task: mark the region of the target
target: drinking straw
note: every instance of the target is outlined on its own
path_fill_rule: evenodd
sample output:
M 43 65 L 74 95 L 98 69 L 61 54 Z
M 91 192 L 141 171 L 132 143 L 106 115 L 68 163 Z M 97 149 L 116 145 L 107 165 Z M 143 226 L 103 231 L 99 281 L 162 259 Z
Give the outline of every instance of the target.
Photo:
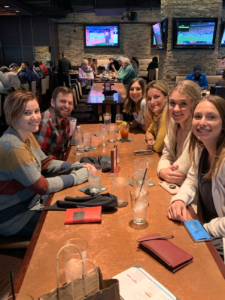
M 13 300 L 15 300 L 15 294 L 14 290 L 13 277 L 13 273 L 14 272 L 10 271 L 10 277 L 12 292 Z
M 139 194 L 136 200 L 138 200 L 138 199 L 140 196 L 141 192 L 144 182 L 147 171 L 147 168 L 146 168 L 143 178 L 141 186 L 139 193 Z

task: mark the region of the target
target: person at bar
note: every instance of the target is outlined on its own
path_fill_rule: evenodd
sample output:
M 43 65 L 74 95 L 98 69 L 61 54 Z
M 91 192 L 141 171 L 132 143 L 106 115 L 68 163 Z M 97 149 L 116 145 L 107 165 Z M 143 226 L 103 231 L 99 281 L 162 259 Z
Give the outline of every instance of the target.
M 12 87 L 16 89 L 17 87 L 20 83 L 20 81 L 18 77 L 18 68 L 19 68 L 17 64 L 15 63 L 13 63 L 9 65 L 10 72 L 5 73 L 5 74 L 9 80 Z
M 69 88 L 71 87 L 71 81 L 70 77 L 69 72 L 72 68 L 70 61 L 67 58 L 65 52 L 62 53 L 62 57 L 58 62 L 58 76 L 61 87 L 62 86 L 64 85 Z
M 221 97 L 210 95 L 199 100 L 194 106 L 193 112 L 192 129 L 190 137 L 189 152 L 191 159 L 191 167 L 183 184 L 177 195 L 172 198 L 170 207 L 168 209 L 168 218 L 174 220 L 187 221 L 187 217 L 186 206 L 190 204 L 197 196 L 197 214 L 204 227 L 213 238 L 213 243 L 222 258 L 224 258 L 225 242 L 225 180 L 224 182 L 225 166 L 224 162 L 225 156 L 225 102 Z
M 152 114 L 152 122 L 150 126 L 146 132 L 146 136 L 145 136 L 147 147 L 148 149 L 152 149 L 157 152 L 162 152 L 164 145 L 164 139 L 166 135 L 166 118 L 167 108 L 168 92 L 168 88 L 164 82 L 160 81 L 153 81 L 148 84 L 146 92 L 146 105 L 150 110 Z
M 167 128 L 167 134 L 164 140 L 164 146 L 161 158 L 160 159 L 157 170 L 159 177 L 169 183 L 181 184 L 185 179 L 191 165 L 189 157 L 188 150 L 191 128 L 192 113 L 194 104 L 201 98 L 201 92 L 199 86 L 195 83 L 189 80 L 184 80 L 175 85 L 175 87 L 170 91 L 169 98 L 168 109 L 166 118 Z
M 44 154 L 39 145 L 34 137 L 33 133 L 38 130 L 41 117 L 39 105 L 37 99 L 31 92 L 25 91 L 16 91 L 8 95 L 4 103 L 4 111 L 8 128 L 0 139 L 0 234 L 6 236 L 31 236 L 38 222 L 43 205 L 48 195 L 69 187 L 80 184 L 86 181 L 88 177 L 88 173 L 87 168 L 94 168 L 89 165 L 87 166 L 80 163 L 70 163 L 52 159 Z
M 126 57 L 122 59 L 122 68 L 123 68 L 118 74 L 114 73 L 113 72 L 113 77 L 117 78 L 119 80 L 125 84 L 129 84 L 129 83 L 132 79 L 136 77 L 136 75 L 133 67 L 131 66 L 129 58 L 126 58 Z
M 90 90 L 91 89 L 92 81 L 94 78 L 94 76 L 92 68 L 89 66 L 88 61 L 87 59 L 84 59 L 80 68 L 79 69 L 79 79 L 81 83 L 82 89 L 83 94 L 87 94 Z
M 130 82 L 127 89 L 127 93 L 124 105 L 124 109 L 123 112 L 130 115 L 132 114 L 132 116 L 134 119 L 130 124 L 130 128 L 134 128 L 139 126 L 145 133 L 147 129 L 148 129 L 150 125 L 152 120 L 152 116 L 149 110 L 150 109 L 146 109 L 146 99 L 145 101 L 146 88 L 145 81 L 141 78 L 135 78 L 130 81 Z
M 39 126 L 39 130 L 34 133 L 34 135 L 40 146 L 45 155 L 50 157 L 54 159 L 63 159 L 64 155 L 65 155 L 70 143 L 70 119 L 69 117 L 73 109 L 73 95 L 71 90 L 66 87 L 62 86 L 56 88 L 53 92 L 51 100 L 51 107 L 47 110 L 41 114 L 41 120 Z
M 196 65 L 194 68 L 194 73 L 192 73 L 188 74 L 185 80 L 191 80 L 196 83 L 202 88 L 200 89 L 207 89 L 208 87 L 207 77 L 206 77 L 205 73 L 202 73 L 201 71 L 201 67 L 200 65 Z

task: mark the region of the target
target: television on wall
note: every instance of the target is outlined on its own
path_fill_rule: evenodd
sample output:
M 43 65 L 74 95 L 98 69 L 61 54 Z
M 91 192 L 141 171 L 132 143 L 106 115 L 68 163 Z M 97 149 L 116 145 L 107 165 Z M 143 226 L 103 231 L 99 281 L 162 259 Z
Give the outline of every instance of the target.
M 173 20 L 173 48 L 176 49 L 215 49 L 215 43 L 217 27 L 218 19 L 216 18 L 197 18 L 183 19 L 177 18 Z
M 221 23 L 220 36 L 220 40 L 219 47 L 225 47 L 225 22 L 223 22 Z
M 166 50 L 167 46 L 167 41 L 168 23 L 168 19 L 165 19 L 161 21 L 160 22 L 153 25 L 152 24 L 153 35 L 153 40 L 154 38 L 155 35 L 155 41 L 157 49 L 162 50 Z M 154 39 L 152 43 L 152 47 L 153 45 Z
M 153 30 L 153 26 L 152 28 L 152 32 L 151 39 L 151 47 L 154 48 L 156 47 L 156 40 L 155 35 Z
M 103 47 L 101 48 L 110 47 L 119 47 L 119 24 L 101 24 L 95 25 L 91 24 L 93 25 L 84 25 L 84 45 L 86 48 L 97 47 Z

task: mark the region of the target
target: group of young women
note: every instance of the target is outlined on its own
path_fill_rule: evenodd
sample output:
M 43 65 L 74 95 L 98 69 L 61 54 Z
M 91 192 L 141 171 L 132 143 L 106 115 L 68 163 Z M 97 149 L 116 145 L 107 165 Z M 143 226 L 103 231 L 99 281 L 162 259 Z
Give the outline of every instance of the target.
M 167 212 L 169 219 L 182 221 L 187 221 L 186 210 L 186 206 L 193 202 L 197 203 L 197 212 L 199 217 L 205 228 L 212 237 L 213 242 L 221 257 L 224 257 L 225 243 L 225 123 L 225 100 L 219 97 L 211 95 L 201 98 L 201 94 L 199 86 L 195 83 L 188 80 L 182 81 L 175 85 L 170 92 L 165 84 L 161 81 L 154 81 L 150 82 L 145 91 L 145 85 L 142 78 L 135 78 L 130 83 L 128 87 L 126 100 L 124 106 L 124 112 L 128 114 L 133 114 L 134 119 L 130 124 L 130 128 L 139 126 L 145 132 L 146 146 L 156 152 L 162 152 L 157 171 L 159 177 L 169 183 L 181 185 L 179 192 L 172 198 L 170 207 Z
M 162 152 L 157 171 L 159 177 L 169 183 L 181 185 L 178 194 L 172 198 L 167 214 L 169 219 L 187 221 L 186 206 L 196 199 L 198 215 L 208 233 L 214 238 L 214 243 L 222 257 L 224 248 L 222 240 L 225 236 L 225 122 L 225 100 L 213 95 L 201 98 L 200 88 L 196 83 L 187 80 L 179 82 L 170 92 L 164 82 L 158 81 L 150 82 L 146 89 L 144 80 L 140 78 L 134 78 L 130 83 L 127 90 L 127 95 L 124 106 L 124 111 L 129 114 L 133 114 L 134 119 L 130 124 L 131 128 L 138 126 L 145 132 L 146 146 L 156 152 Z M 37 131 L 41 116 L 37 99 L 31 92 L 23 91 L 16 91 L 7 97 L 4 104 L 4 113 L 9 127 L 0 140 L 0 235 L 31 235 L 37 223 L 40 213 L 41 203 L 46 195 L 83 182 L 87 180 L 87 168 L 94 168 L 90 165 L 85 165 L 78 163 L 73 164 L 50 159 L 42 152 L 32 133 Z

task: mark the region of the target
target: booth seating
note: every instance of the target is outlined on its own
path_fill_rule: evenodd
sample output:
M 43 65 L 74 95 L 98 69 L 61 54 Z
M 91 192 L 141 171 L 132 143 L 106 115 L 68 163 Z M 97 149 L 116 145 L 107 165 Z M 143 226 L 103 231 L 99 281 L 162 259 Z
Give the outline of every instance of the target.
M 147 59 L 138 59 L 139 63 L 139 73 L 141 77 L 147 78 L 148 74 L 147 68 L 149 64 L 152 60 L 151 58 Z M 101 66 L 102 66 L 106 67 L 109 62 L 109 60 L 107 59 L 98 59 L 97 62 L 98 67 Z M 156 80 L 158 80 L 158 69 L 156 69 Z
M 216 83 L 221 80 L 221 75 L 206 75 L 208 83 L 208 87 L 210 90 L 211 86 L 215 86 Z M 181 82 L 179 81 L 185 80 L 185 79 L 187 75 L 180 75 L 176 76 L 176 83 Z
M 222 75 L 224 70 L 225 70 L 225 67 L 221 68 L 216 68 L 216 75 Z

